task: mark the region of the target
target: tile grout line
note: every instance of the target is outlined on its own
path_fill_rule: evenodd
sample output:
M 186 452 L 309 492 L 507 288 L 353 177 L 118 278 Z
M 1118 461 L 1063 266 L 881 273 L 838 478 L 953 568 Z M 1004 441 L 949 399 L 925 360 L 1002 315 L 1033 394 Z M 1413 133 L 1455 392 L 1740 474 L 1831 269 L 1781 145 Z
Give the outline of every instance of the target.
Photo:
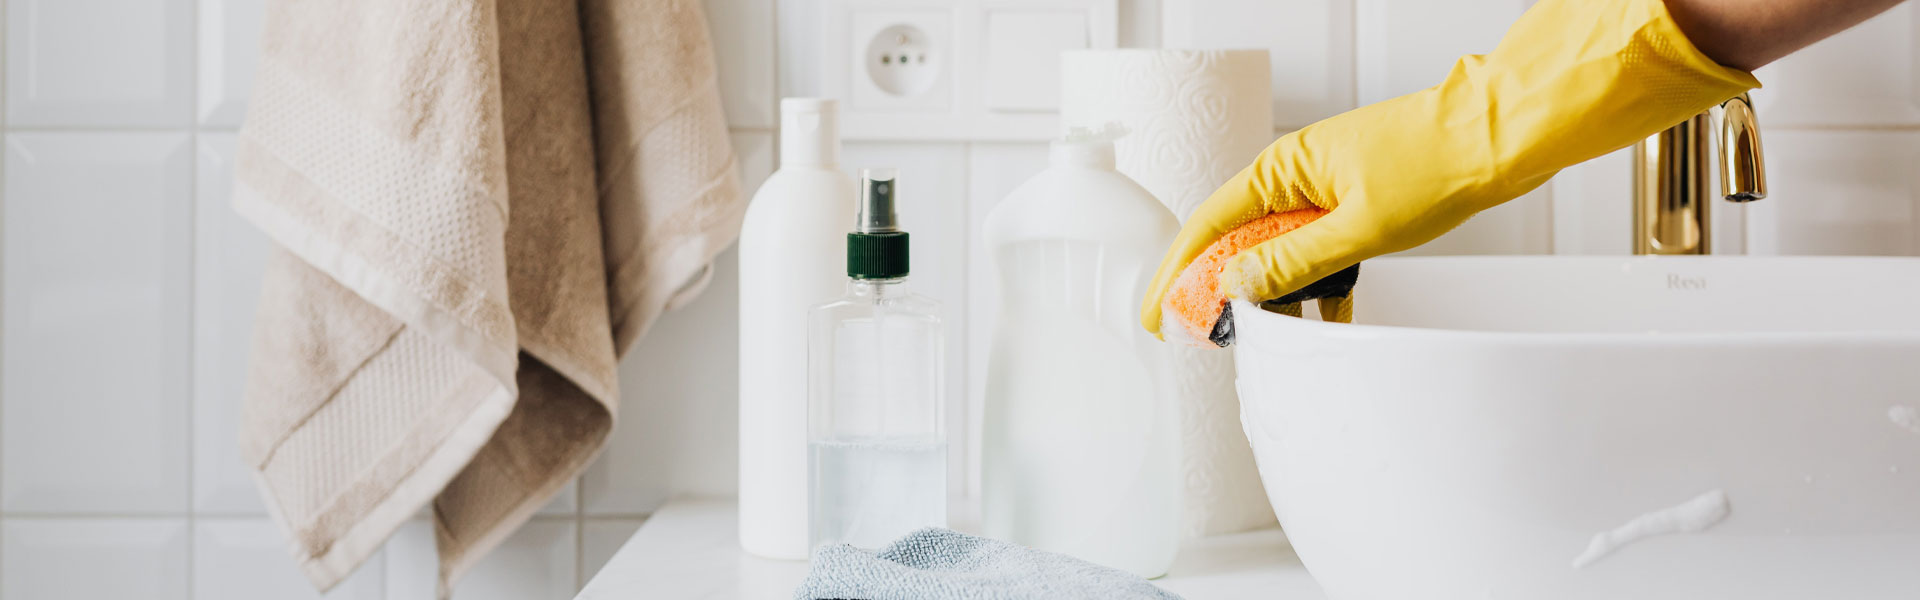
M 4 513 L 5 519 L 11 521 L 24 521 L 28 520 L 45 521 L 77 520 L 94 521 L 137 521 L 178 520 L 187 518 L 189 513 L 182 511 L 141 512 L 136 511 L 120 512 L 59 512 L 25 511 Z M 236 514 L 209 517 L 217 519 L 254 519 L 265 518 L 264 515 L 243 515 Z
M 956 299 L 957 310 L 949 309 L 949 313 L 961 318 L 949 320 L 948 339 L 958 341 L 957 361 L 959 365 L 958 372 L 946 374 L 959 380 L 959 397 L 950 401 L 958 400 L 961 416 L 959 420 L 965 434 L 961 441 L 965 448 L 960 457 L 961 470 L 959 474 L 963 497 L 970 499 L 976 497 L 979 490 L 974 489 L 971 474 L 976 467 L 973 458 L 977 450 L 972 442 L 977 436 L 970 418 L 972 411 L 972 382 L 969 376 L 971 343 L 966 333 L 971 330 L 968 312 L 971 304 L 968 292 L 973 286 L 971 269 L 975 247 L 972 233 L 971 214 L 974 172 L 976 168 L 975 153 L 977 142 L 964 142 L 961 146 L 966 174 L 960 185 L 960 196 L 963 206 L 963 215 L 958 224 L 961 235 L 960 272 L 961 290 Z M 951 325 L 957 323 L 964 329 L 956 336 Z M 948 443 L 950 449 L 953 441 L 949 430 Z M 949 482 L 954 478 L 950 473 Z
M 1766 131 L 1785 131 L 1819 133 L 1920 133 L 1920 120 L 1891 119 L 1886 122 L 1872 123 L 1839 123 L 1793 122 L 1766 125 Z M 8 133 L 61 134 L 111 133 L 173 133 L 183 130 L 181 126 L 99 126 L 77 125 L 28 125 L 7 127 Z M 843 142 L 914 144 L 964 143 L 1020 144 L 1046 144 L 1050 138 L 988 138 L 932 137 L 910 138 L 856 137 L 843 138 Z M 742 134 L 768 134 L 777 137 L 778 127 L 730 124 L 726 125 L 729 133 Z M 195 118 L 188 127 L 206 133 L 238 134 L 239 125 L 206 125 Z M 1348 89 L 1355 101 L 1339 110 L 1335 115 L 1366 106 L 1358 101 L 1358 67 L 1354 66 L 1355 81 L 1349 83 Z M 1275 130 L 1294 131 L 1310 124 L 1291 123 L 1275 119 Z
M 187 73 L 189 126 L 187 174 L 189 178 L 188 199 L 189 210 L 186 265 L 187 281 L 186 329 L 187 383 L 185 493 L 187 551 L 185 557 L 187 567 L 185 572 L 187 599 L 195 598 L 198 535 L 194 496 L 197 485 L 195 464 L 197 445 L 195 417 L 200 400 L 197 391 L 197 339 L 198 267 L 197 260 L 201 234 L 199 196 L 201 184 L 199 168 L 199 93 L 201 36 L 206 32 L 200 31 L 200 2 L 196 0 L 181 0 L 188 4 L 186 29 L 190 47 Z
M 59 134 L 154 134 L 177 133 L 190 130 L 203 129 L 212 133 L 237 133 L 238 127 L 216 127 L 199 125 L 196 117 L 181 125 L 144 126 L 138 125 L 126 126 L 53 125 L 9 127 L 9 133 Z
M 6 67 L 6 57 L 5 46 L 10 43 L 7 39 L 8 18 L 12 4 L 10 2 L 0 6 L 0 134 L 0 167 L 0 230 L 4 230 L 7 219 L 4 188 L 8 181 L 4 166 L 6 156 L 10 154 L 11 129 L 6 115 L 9 105 L 7 101 L 8 85 L 11 73 Z M 0 234 L 0 314 L 4 313 L 6 283 L 4 264 L 5 255 L 4 248 L 5 236 Z M 4 533 L 7 520 L 0 513 L 0 576 L 4 576 L 6 563 L 4 549 L 6 538 Z M 4 429 L 5 419 L 4 413 L 5 395 L 0 392 L 0 429 Z M 0 340 L 5 339 L 4 319 L 0 319 Z M 0 365 L 4 365 L 4 344 L 0 344 Z M 0 367 L 0 385 L 5 381 L 5 369 Z M 0 600 L 5 598 L 5 586 L 0 584 Z M 4 464 L 4 451 L 0 449 L 0 469 Z M 5 488 L 0 486 L 0 500 L 5 498 Z M 4 439 L 0 439 L 0 448 L 4 447 Z
M 961 453 L 961 497 L 969 501 L 978 495 L 973 474 L 978 468 L 974 459 L 979 450 L 974 441 L 981 438 L 972 417 L 974 410 L 971 370 L 971 333 L 974 328 L 971 297 L 975 284 L 972 271 L 975 251 L 988 251 L 984 246 L 976 248 L 971 229 L 976 202 L 991 201 L 973 197 L 973 183 L 979 166 L 975 153 L 981 149 L 978 142 L 962 143 L 964 178 L 961 194 L 965 215 L 960 221 L 962 253 L 960 308 L 952 312 L 960 317 L 961 331 L 955 337 L 961 343 L 959 372 L 947 376 L 960 378 L 961 384 L 959 421 L 965 428 L 963 439 L 959 440 L 963 449 Z M 949 449 L 955 442 L 949 434 Z M 949 489 L 949 500 L 954 496 Z
M 172 133 L 181 131 L 184 127 L 176 126 L 98 126 L 76 125 L 30 125 L 21 127 L 8 127 L 9 133 Z M 242 127 L 238 125 L 208 125 L 200 122 L 197 114 L 186 128 L 209 133 L 221 133 L 236 134 Z M 763 134 L 773 134 L 777 132 L 777 126 L 756 126 L 727 124 L 728 133 Z M 940 140 L 892 140 L 906 142 L 931 141 L 936 142 Z M 888 141 L 886 140 L 856 140 L 860 141 Z
M 1359 36 L 1360 0 L 1349 0 L 1345 3 L 1346 13 L 1346 23 L 1347 82 L 1348 100 L 1339 112 L 1343 112 L 1357 108 L 1360 104 L 1359 82 L 1360 74 L 1359 51 L 1360 43 Z

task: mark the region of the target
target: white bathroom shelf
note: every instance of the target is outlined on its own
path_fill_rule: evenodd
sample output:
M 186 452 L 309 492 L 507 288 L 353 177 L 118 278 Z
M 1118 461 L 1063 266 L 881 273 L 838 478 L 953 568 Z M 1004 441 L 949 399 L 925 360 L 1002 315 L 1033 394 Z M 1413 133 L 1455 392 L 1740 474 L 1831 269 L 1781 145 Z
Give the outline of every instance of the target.
M 673 501 L 656 512 L 582 589 L 576 600 L 629 600 L 635 598 L 673 598 L 677 600 L 786 600 L 806 574 L 806 562 L 766 560 L 744 554 L 737 545 L 735 504 L 731 501 L 681 501 Z M 1326 598 L 1277 529 L 1199 539 L 1185 546 L 1169 575 L 1153 582 L 1190 600 L 1256 598 L 1284 598 L 1290 600 L 1322 600 Z

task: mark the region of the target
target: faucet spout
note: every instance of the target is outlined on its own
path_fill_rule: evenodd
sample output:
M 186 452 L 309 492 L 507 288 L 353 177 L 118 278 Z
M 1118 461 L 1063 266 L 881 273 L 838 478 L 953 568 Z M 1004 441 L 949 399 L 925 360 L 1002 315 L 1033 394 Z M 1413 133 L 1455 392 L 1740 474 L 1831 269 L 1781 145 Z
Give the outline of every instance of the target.
M 1765 170 L 1759 125 L 1749 97 L 1744 93 L 1723 103 L 1717 109 L 1721 123 L 1719 139 L 1721 194 L 1728 201 L 1745 202 L 1766 198 L 1767 193 Z
M 1748 95 L 1742 94 L 1636 144 L 1634 218 L 1634 254 L 1709 254 L 1711 249 L 1711 201 L 1708 190 L 1710 175 L 1705 166 L 1711 146 L 1717 142 L 1722 197 L 1735 203 L 1762 199 L 1767 195 L 1759 127 Z

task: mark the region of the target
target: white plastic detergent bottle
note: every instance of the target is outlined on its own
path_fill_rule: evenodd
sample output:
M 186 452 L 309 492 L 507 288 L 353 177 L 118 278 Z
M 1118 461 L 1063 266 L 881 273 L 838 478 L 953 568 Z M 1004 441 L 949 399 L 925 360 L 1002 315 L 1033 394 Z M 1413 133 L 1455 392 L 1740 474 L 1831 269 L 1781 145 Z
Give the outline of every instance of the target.
M 999 307 L 989 356 L 982 436 L 982 518 L 986 534 L 1149 577 L 1164 575 L 1177 552 L 1181 506 L 1179 413 L 1171 388 L 1167 348 L 1138 325 L 1138 304 L 1158 262 L 1178 231 L 1177 219 L 1143 187 L 1115 170 L 1113 139 L 1124 133 L 1111 126 L 1098 134 L 1077 129 L 1051 146 L 1050 167 L 1013 191 L 988 216 L 983 235 L 997 274 Z
M 798 561 L 808 557 L 808 315 L 813 307 L 843 294 L 846 253 L 845 228 L 855 217 L 856 185 L 840 168 L 836 102 L 830 99 L 788 98 L 782 101 L 780 168 L 761 186 L 747 209 L 739 241 L 739 533 L 741 546 L 753 555 Z

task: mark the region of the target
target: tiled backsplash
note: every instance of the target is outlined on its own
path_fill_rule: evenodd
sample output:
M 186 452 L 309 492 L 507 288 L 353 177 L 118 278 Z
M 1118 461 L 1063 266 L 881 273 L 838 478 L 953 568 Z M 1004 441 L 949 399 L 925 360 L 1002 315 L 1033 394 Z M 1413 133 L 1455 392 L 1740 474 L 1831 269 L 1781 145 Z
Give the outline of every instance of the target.
M 0 250 L 4 345 L 0 350 L 0 599 L 21 600 L 72 598 L 241 599 L 318 597 L 299 574 L 238 456 L 236 430 L 254 307 L 268 241 L 227 206 L 235 133 L 244 114 L 264 0 L 5 0 L 3 202 L 0 206 Z M 728 261 L 704 301 L 671 315 L 621 366 L 628 411 L 605 457 L 455 589 L 457 599 L 567 598 L 668 495 L 732 493 L 734 280 Z M 772 170 L 773 63 L 771 2 L 711 0 L 734 142 L 750 186 Z M 417 600 L 432 599 L 435 567 L 430 524 L 418 519 L 327 598 Z
M 294 598 L 314 596 L 294 568 L 236 453 L 235 426 L 265 239 L 226 208 L 233 137 L 244 111 L 263 0 L 5 0 L 3 201 L 0 205 L 0 310 L 0 599 L 111 598 Z M 1905 7 L 1760 73 L 1769 88 L 1756 94 L 1766 128 L 1773 198 L 1720 212 L 1722 248 L 1760 253 L 1915 253 L 1916 164 L 1920 151 L 1915 9 Z M 666 316 L 622 365 L 623 416 L 603 459 L 456 589 L 456 598 L 566 598 L 665 499 L 674 495 L 726 495 L 734 490 L 736 285 L 730 251 L 701 301 Z M 1276 122 L 1295 127 L 1355 105 L 1429 85 L 1458 53 L 1487 51 L 1526 0 L 1126 0 L 1121 3 L 1122 44 L 1257 46 L 1275 51 Z M 890 165 L 902 169 L 905 223 L 915 234 L 918 284 L 945 302 L 956 329 L 951 360 L 954 434 L 964 440 L 976 433 L 990 301 L 980 285 L 991 273 L 971 238 L 993 203 L 1044 164 L 1041 143 L 851 142 L 847 167 Z M 1482 216 L 1423 252 L 1626 252 L 1628 158 L 1618 153 L 1573 169 L 1529 197 Z M 775 48 L 776 15 L 806 15 L 810 0 L 707 0 L 735 145 L 750 187 L 773 169 L 775 106 L 781 90 L 809 89 L 803 72 L 776 73 L 782 56 L 807 56 L 806 27 L 784 26 Z M 418 520 L 402 530 L 384 551 L 328 597 L 422 600 L 432 596 L 431 526 Z M 956 452 L 954 473 L 968 473 L 973 456 Z

